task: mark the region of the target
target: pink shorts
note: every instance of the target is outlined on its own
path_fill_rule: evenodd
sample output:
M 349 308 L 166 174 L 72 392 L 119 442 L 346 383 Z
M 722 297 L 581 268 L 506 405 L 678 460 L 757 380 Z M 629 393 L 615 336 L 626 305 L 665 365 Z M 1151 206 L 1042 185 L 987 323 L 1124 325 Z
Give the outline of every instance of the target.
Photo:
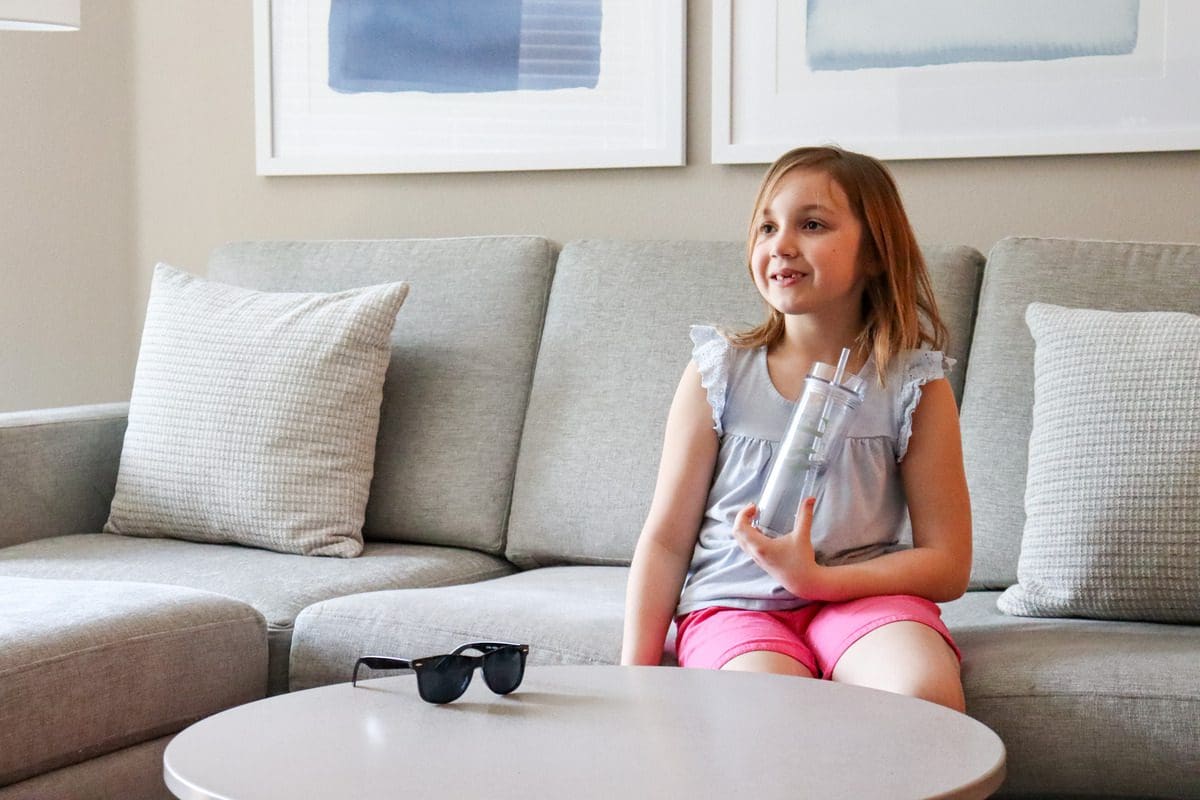
M 889 595 L 832 603 L 814 602 L 797 609 L 781 611 L 760 611 L 723 607 L 709 607 L 684 615 L 677 620 L 677 655 L 680 666 L 718 669 L 737 656 L 754 651 L 769 651 L 784 654 L 803 664 L 814 676 L 828 678 L 843 653 L 860 638 L 883 625 L 899 621 L 915 621 L 934 629 L 943 637 L 961 661 L 961 654 L 943 622 L 937 604 L 923 598 L 905 595 Z

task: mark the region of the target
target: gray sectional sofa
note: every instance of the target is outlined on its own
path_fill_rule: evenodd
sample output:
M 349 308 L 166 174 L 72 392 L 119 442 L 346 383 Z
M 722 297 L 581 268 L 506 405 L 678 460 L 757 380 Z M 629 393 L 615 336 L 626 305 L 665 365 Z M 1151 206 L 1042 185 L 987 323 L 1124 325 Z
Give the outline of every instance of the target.
M 113 496 L 128 406 L 119 404 L 0 415 L 0 798 L 165 797 L 159 758 L 169 736 L 200 717 L 263 695 L 345 681 L 358 654 L 423 655 L 478 638 L 528 641 L 531 664 L 617 662 L 627 566 L 653 490 L 666 410 L 689 350 L 688 324 L 709 321 L 734 326 L 757 321 L 762 309 L 742 265 L 741 243 L 578 241 L 560 247 L 538 237 L 485 237 L 442 240 L 238 243 L 215 250 L 206 273 L 213 280 L 270 291 L 329 291 L 395 280 L 412 283 L 393 336 L 362 555 L 353 559 L 306 557 L 240 547 L 100 534 Z M 1022 527 L 1034 349 L 1022 317 L 1029 301 L 1109 309 L 1200 310 L 1200 246 L 1008 239 L 985 258 L 966 246 L 925 249 L 958 364 L 951 381 L 962 404 L 964 443 L 975 514 L 975 560 L 971 592 L 943 609 L 963 652 L 968 711 L 998 732 L 1009 751 L 1005 796 L 1200 797 L 1200 628 L 1195 625 L 1008 616 L 996 608 L 1001 590 L 1015 582 Z

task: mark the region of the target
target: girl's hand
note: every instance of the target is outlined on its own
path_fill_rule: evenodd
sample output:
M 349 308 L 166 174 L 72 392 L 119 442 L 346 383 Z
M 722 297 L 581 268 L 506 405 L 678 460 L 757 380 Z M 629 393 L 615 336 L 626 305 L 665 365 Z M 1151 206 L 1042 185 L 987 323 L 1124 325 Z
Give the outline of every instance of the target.
M 781 585 L 795 596 L 810 600 L 824 600 L 824 579 L 828 568 L 817 564 L 811 538 L 811 528 L 815 498 L 808 498 L 801 504 L 794 529 L 788 534 L 777 537 L 769 537 L 753 526 L 752 522 L 758 510 L 754 504 L 747 505 L 735 518 L 733 535 L 740 548 Z

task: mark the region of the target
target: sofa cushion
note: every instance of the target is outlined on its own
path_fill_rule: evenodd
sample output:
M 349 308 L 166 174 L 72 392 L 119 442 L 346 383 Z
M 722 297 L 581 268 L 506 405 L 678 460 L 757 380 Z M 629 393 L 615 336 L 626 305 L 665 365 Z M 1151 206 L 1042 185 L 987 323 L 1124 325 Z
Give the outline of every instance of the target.
M 292 649 L 291 688 L 297 690 L 348 680 L 356 658 L 363 655 L 387 655 L 409 658 L 444 653 L 465 642 L 487 640 L 529 643 L 528 664 L 611 664 L 619 662 L 627 567 L 573 567 L 538 569 L 477 583 L 438 589 L 413 589 L 377 592 L 335 598 L 307 608 L 297 617 Z
M 1200 623 L 1200 316 L 1178 313 L 1089 311 L 1036 303 L 1029 306 L 1026 318 L 1035 343 L 1035 389 L 1025 506 L 1027 514 L 1018 564 L 1018 583 L 1001 595 L 999 607 L 1007 613 L 1037 616 L 1070 616 L 1168 622 Z
M 1200 683 L 1200 626 L 1073 619 L 1044 619 L 1007 616 L 995 607 L 999 592 L 975 591 L 942 607 L 943 617 L 964 655 L 962 674 L 968 713 L 994 730 L 1006 744 L 1007 756 L 1005 795 L 1152 797 L 1197 797 L 1200 751 L 1196 746 L 1196 720 L 1200 718 L 1200 701 L 1195 690 Z
M 53 577 L 115 581 L 144 581 L 207 590 L 235 598 L 258 610 L 266 618 L 270 647 L 270 693 L 286 692 L 293 620 L 309 604 L 347 593 L 416 586 L 439 586 L 481 580 L 511 573 L 514 568 L 499 558 L 470 550 L 432 546 L 368 542 L 362 554 L 356 559 L 316 559 L 242 547 L 203 544 L 167 539 L 141 539 L 105 534 L 81 534 L 44 539 L 0 550 L 0 576 Z
M 731 242 L 637 242 L 583 241 L 567 244 L 560 255 L 525 424 L 510 517 L 507 557 L 523 566 L 572 563 L 627 564 L 651 501 L 669 404 L 691 352 L 690 324 L 711 323 L 735 329 L 752 327 L 764 318 L 764 305 L 747 272 L 743 244 Z M 964 364 L 982 258 L 976 251 L 961 247 L 926 247 L 931 276 L 952 339 L 947 353 Z
M 233 543 L 304 555 L 355 556 L 362 550 L 362 525 L 372 474 L 379 410 L 393 324 L 409 288 L 401 282 L 331 294 L 259 292 L 207 281 L 159 263 L 154 274 L 113 501 L 105 532 L 139 536 L 169 536 L 204 542 Z
M 1024 321 L 1025 307 L 1036 301 L 1074 307 L 1122 311 L 1154 310 L 1195 312 L 1200 300 L 1200 245 L 1129 243 L 1022 238 L 1008 238 L 997 243 L 989 255 L 983 281 L 962 404 L 964 458 L 973 512 L 975 555 L 970 585 L 1002 589 L 1016 582 L 1017 563 L 1025 517 L 1023 504 L 1033 403 L 1033 366 L 1034 344 Z
M 515 236 L 452 239 L 303 242 L 247 242 L 221 246 L 209 259 L 210 278 L 268 291 L 331 291 L 397 280 L 407 281 L 413 288 L 393 332 L 391 360 L 385 383 L 374 471 L 364 530 L 366 539 L 463 546 L 501 554 L 518 445 L 554 262 L 554 247 L 543 238 Z
M 245 604 L 211 593 L 151 584 L 0 578 L 0 701 L 4 722 L 0 729 L 0 786 L 173 733 L 206 715 L 265 696 L 267 647 L 263 617 Z

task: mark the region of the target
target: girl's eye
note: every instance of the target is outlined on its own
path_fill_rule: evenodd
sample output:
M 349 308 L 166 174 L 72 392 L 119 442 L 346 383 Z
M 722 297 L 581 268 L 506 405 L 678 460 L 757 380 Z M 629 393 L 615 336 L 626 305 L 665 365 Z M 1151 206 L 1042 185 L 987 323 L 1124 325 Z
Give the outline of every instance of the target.
M 816 220 L 807 220 L 803 225 L 804 229 L 809 230 L 818 230 L 824 227 L 822 223 Z
M 760 223 L 759 231 L 764 234 L 768 234 L 772 233 L 776 230 L 776 226 L 772 223 L 768 222 Z

